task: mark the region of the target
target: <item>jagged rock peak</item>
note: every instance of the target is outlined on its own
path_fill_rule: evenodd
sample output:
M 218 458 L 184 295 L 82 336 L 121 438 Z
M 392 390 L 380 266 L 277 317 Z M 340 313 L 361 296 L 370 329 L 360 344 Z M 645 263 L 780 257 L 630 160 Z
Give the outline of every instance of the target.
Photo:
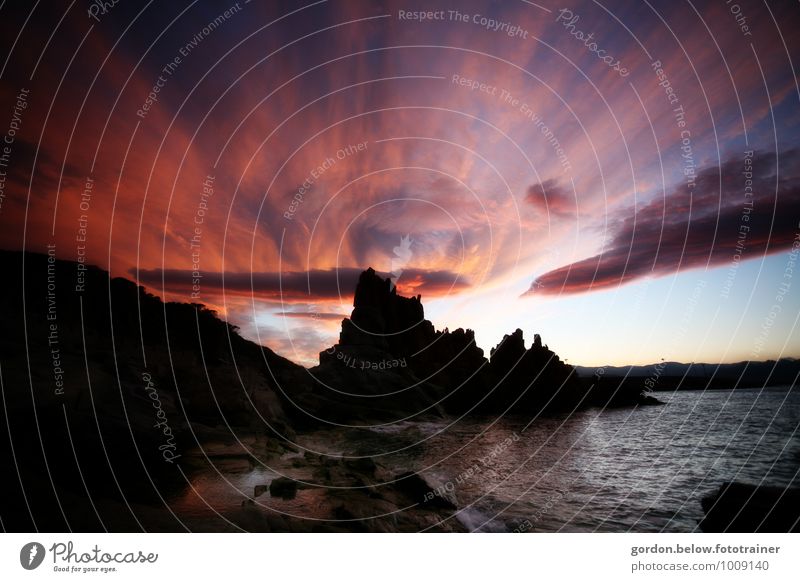
M 524 341 L 523 332 L 519 327 L 511 334 L 506 334 L 501 341 L 496 347 L 491 349 L 490 355 L 493 356 L 497 353 L 502 353 L 520 355 L 526 350 Z
M 371 266 L 361 273 L 355 292 L 354 299 L 354 307 L 375 307 L 390 301 L 395 297 L 405 300 L 421 303 L 421 295 L 413 296 L 409 298 L 397 294 L 396 289 L 392 284 L 390 278 L 382 278 Z

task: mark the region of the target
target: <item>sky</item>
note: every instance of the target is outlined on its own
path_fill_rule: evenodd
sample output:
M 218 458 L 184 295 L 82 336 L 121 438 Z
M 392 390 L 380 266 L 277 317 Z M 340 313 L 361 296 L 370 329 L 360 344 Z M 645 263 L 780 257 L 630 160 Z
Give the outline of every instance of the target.
M 168 300 L 202 302 L 239 327 L 243 335 L 307 366 L 316 363 L 318 352 L 335 343 L 342 318 L 350 313 L 356 277 L 368 266 L 392 278 L 401 294 L 419 295 L 436 329 L 471 328 L 485 352 L 518 327 L 530 343 L 535 332 L 568 363 L 593 366 L 679 361 L 730 362 L 800 356 L 800 266 L 800 90 L 795 67 L 800 63 L 800 6 L 795 2 L 446 2 L 254 2 L 122 2 L 103 8 L 81 1 L 54 6 L 6 1 L 1 6 L 0 132 L 5 134 L 0 164 L 0 248 L 44 251 L 52 244 L 58 257 L 95 264 Z

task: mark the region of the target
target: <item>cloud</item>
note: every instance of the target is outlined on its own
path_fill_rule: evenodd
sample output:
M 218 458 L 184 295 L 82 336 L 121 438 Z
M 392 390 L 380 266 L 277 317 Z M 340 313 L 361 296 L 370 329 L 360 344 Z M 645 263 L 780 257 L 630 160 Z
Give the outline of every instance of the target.
M 317 300 L 334 300 L 352 296 L 362 270 L 358 268 L 340 268 L 336 269 L 315 269 L 299 272 L 264 272 L 242 273 L 199 272 L 200 278 L 190 270 L 166 269 L 148 269 L 138 271 L 139 283 L 170 293 L 191 295 L 193 278 L 199 279 L 200 299 L 208 295 L 215 296 L 224 293 L 238 295 L 254 295 L 263 300 L 268 299 L 292 302 L 305 302 Z M 397 283 L 398 289 L 402 294 L 411 288 L 415 294 L 438 296 L 451 292 L 458 292 L 469 288 L 469 284 L 456 274 L 445 270 L 428 271 L 417 269 L 405 269 Z M 388 278 L 390 274 L 382 273 L 383 278 Z M 136 271 L 131 269 L 131 275 L 136 276 Z
M 306 326 L 300 326 L 293 328 L 289 334 L 284 330 L 269 326 L 259 326 L 258 333 L 258 339 L 279 353 L 288 355 L 291 359 L 305 366 L 313 366 L 317 364 L 319 352 L 335 342 L 335 335 L 324 334 L 318 327 Z
M 745 158 L 731 157 L 719 167 L 715 166 L 702 169 L 698 174 L 695 188 L 691 191 L 684 185 L 676 189 L 666 198 L 654 200 L 620 222 L 607 249 L 602 253 L 552 270 L 536 278 L 526 294 L 570 294 L 611 288 L 647 276 L 663 276 L 685 269 L 730 264 L 739 253 L 743 261 L 790 247 L 798 234 L 800 213 L 800 150 L 792 150 L 780 155 L 780 175 L 776 176 L 775 154 L 756 152 L 752 158 L 752 173 L 745 174 Z M 752 196 L 744 189 L 749 185 L 745 180 L 752 180 Z
M 573 193 L 559 185 L 557 180 L 549 179 L 540 183 L 534 184 L 528 187 L 525 197 L 525 200 L 540 212 L 551 218 L 555 217 L 559 218 L 574 217 L 577 211 L 576 198 Z
M 280 311 L 275 314 L 280 317 L 285 317 L 302 319 L 323 320 L 330 320 L 339 321 L 348 316 L 339 313 L 327 312 L 320 312 L 284 311 Z

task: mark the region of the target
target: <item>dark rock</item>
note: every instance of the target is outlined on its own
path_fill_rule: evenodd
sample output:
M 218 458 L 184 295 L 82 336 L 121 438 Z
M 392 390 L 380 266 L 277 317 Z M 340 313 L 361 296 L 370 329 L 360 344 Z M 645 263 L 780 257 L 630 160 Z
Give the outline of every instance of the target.
M 407 497 L 410 502 L 432 507 L 447 509 L 457 509 L 456 505 L 448 499 L 442 496 L 438 496 L 433 493 L 436 488 L 431 486 L 428 482 L 417 473 L 408 472 L 399 475 L 395 477 L 396 481 L 394 485 L 395 490 Z
M 490 372 L 496 383 L 492 401 L 491 412 L 510 409 L 514 412 L 532 413 L 546 409 L 555 410 L 571 410 L 582 403 L 584 394 L 573 368 L 565 363 L 541 341 L 541 337 L 536 333 L 533 345 L 526 351 L 522 329 L 517 329 L 513 334 L 505 336 L 498 346 L 491 350 Z
M 518 329 L 491 351 L 491 362 L 475 342 L 474 332 L 469 329 L 436 331 L 432 323 L 425 319 L 421 296 L 409 297 L 398 295 L 390 280 L 382 278 L 371 268 L 361 273 L 354 297 L 354 308 L 349 318 L 344 318 L 338 344 L 320 353 L 320 365 L 310 370 L 317 383 L 312 390 L 296 397 L 302 407 L 325 419 L 338 422 L 395 420 L 411 416 L 477 413 L 493 414 L 508 411 L 530 415 L 547 408 L 571 410 L 580 399 L 581 389 L 572 369 L 545 346 L 537 333 L 530 349 L 526 351 L 522 330 Z
M 281 498 L 285 500 L 293 499 L 297 493 L 297 482 L 291 479 L 283 477 L 280 477 L 275 479 L 270 483 L 269 490 L 271 496 Z
M 254 497 L 258 497 L 263 494 L 269 490 L 269 485 L 256 485 L 254 488 Z
M 722 485 L 717 492 L 704 498 L 701 503 L 705 514 L 699 525 L 704 532 L 722 532 L 751 533 L 764 532 L 777 533 L 796 532 L 800 531 L 800 489 L 753 485 L 729 482 Z
M 594 377 L 580 379 L 586 393 L 586 405 L 607 408 L 628 407 L 640 405 L 660 405 L 665 404 L 653 396 L 646 388 L 641 378 L 621 378 L 595 375 Z
M 356 459 L 325 458 L 314 464 L 313 479 L 322 484 L 337 487 L 350 485 L 361 487 L 375 484 L 378 480 L 376 473 L 379 467 L 372 458 L 365 457 Z
M 518 328 L 510 335 L 505 335 L 499 344 L 490 351 L 491 360 L 494 366 L 503 369 L 510 370 L 516 366 L 523 357 L 526 351 L 524 343 L 523 331 Z M 539 345 L 541 348 L 541 341 Z
M 343 460 L 344 466 L 353 471 L 373 478 L 377 469 L 377 465 L 373 459 L 369 457 L 361 457 L 363 458 L 351 459 L 347 459 Z

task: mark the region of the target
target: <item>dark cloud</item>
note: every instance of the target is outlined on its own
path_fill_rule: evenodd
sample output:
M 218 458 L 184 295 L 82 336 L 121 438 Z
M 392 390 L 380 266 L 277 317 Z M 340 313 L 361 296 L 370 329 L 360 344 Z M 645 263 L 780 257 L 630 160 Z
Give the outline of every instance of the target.
M 689 193 L 685 185 L 666 197 L 652 201 L 630 217 L 620 222 L 607 249 L 601 254 L 549 271 L 536 279 L 527 293 L 566 294 L 611 288 L 649 275 L 665 275 L 689 268 L 729 264 L 740 250 L 742 260 L 776 252 L 790 246 L 798 232 L 800 217 L 800 150 L 792 150 L 781 155 L 779 167 L 774 153 L 755 152 L 752 161 L 752 197 L 745 197 L 744 156 L 730 158 L 719 167 L 704 168 L 698 174 L 695 188 Z
M 553 179 L 548 179 L 543 182 L 529 186 L 526 193 L 525 200 L 540 212 L 550 217 L 564 218 L 565 217 L 575 217 L 577 209 L 575 196 L 573 192 L 559 185 L 557 181 Z
M 284 311 L 280 312 L 277 312 L 276 315 L 286 317 L 302 319 L 323 320 L 340 320 L 348 316 L 338 313 L 308 311 L 310 312 L 296 311 Z
M 9 174 L 9 181 L 19 188 L 19 192 L 26 192 L 31 181 L 31 173 L 36 163 L 35 172 L 31 193 L 36 197 L 45 198 L 47 194 L 58 189 L 60 184 L 62 190 L 70 187 L 83 185 L 87 174 L 81 171 L 76 165 L 67 160 L 60 159 L 46 148 L 37 148 L 36 144 L 19 138 L 13 142 L 12 156 L 13 162 Z
M 236 273 L 200 272 L 199 284 L 202 296 L 224 293 L 240 295 L 254 295 L 261 299 L 279 299 L 283 301 L 296 302 L 348 298 L 352 296 L 362 269 L 354 268 L 318 269 L 301 272 L 270 272 Z M 466 289 L 470 286 L 456 274 L 445 270 L 428 271 L 419 269 L 405 269 L 397 282 L 401 293 L 406 287 L 414 289 L 414 293 L 434 296 Z M 157 290 L 189 295 L 192 289 L 193 271 L 172 269 L 150 269 L 138 271 L 138 282 Z M 380 273 L 387 279 L 390 274 Z M 136 272 L 132 269 L 131 274 L 137 276 Z

